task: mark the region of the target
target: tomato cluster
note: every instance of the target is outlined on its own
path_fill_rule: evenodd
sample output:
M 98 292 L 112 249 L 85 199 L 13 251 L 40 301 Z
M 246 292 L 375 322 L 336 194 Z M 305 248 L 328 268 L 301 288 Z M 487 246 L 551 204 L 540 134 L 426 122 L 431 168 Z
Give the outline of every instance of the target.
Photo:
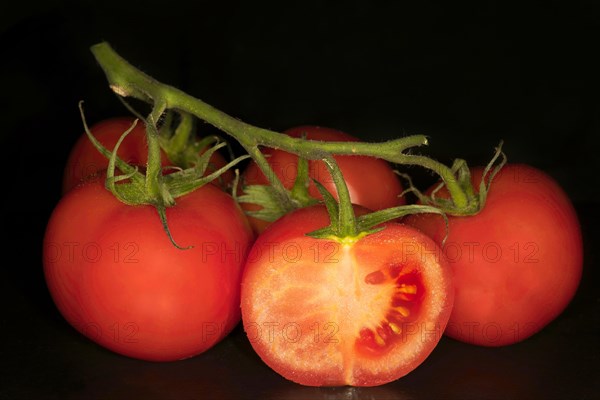
M 176 205 L 168 207 L 162 224 L 153 205 L 126 205 L 103 186 L 108 162 L 84 136 L 74 146 L 65 169 L 62 198 L 49 220 L 44 241 L 44 272 L 52 298 L 66 320 L 89 339 L 117 353 L 145 360 L 168 361 L 195 356 L 215 346 L 241 321 L 249 341 L 264 362 L 288 380 L 311 386 L 374 386 L 393 381 L 412 371 L 428 357 L 443 336 L 482 346 L 503 346 L 522 341 L 539 331 L 563 311 L 576 292 L 581 277 L 582 243 L 577 215 L 567 195 L 551 177 L 532 166 L 508 164 L 494 178 L 481 211 L 462 217 L 422 213 L 378 225 L 373 231 L 353 237 L 316 238 L 308 235 L 332 224 L 331 211 L 322 204 L 304 206 L 268 222 L 244 214 L 261 208 L 255 204 L 241 204 L 221 186 L 210 183 L 176 199 Z M 406 204 L 399 178 L 387 161 L 368 156 L 335 156 L 357 215 Z M 298 176 L 298 157 L 283 150 L 264 148 L 264 154 L 277 179 L 290 190 Z M 120 158 L 143 169 L 147 161 L 146 131 L 138 124 L 117 151 Z M 337 189 L 323 161 L 309 161 L 307 194 L 317 202 L 323 200 L 323 187 L 337 199 Z M 284 132 L 291 137 L 325 141 L 355 141 L 359 139 L 334 129 L 302 125 Z M 110 150 L 131 123 L 131 119 L 111 119 L 91 127 L 92 134 Z M 242 193 L 247 185 L 269 185 L 269 181 L 253 161 L 244 168 L 237 193 Z M 470 168 L 472 182 L 475 187 L 484 179 L 484 169 Z M 186 249 L 176 248 L 165 232 L 165 222 L 172 238 Z M 227 163 L 216 152 L 213 161 L 220 167 Z M 435 193 L 438 198 L 450 198 L 444 187 Z M 166 167 L 172 163 L 163 152 L 161 162 Z

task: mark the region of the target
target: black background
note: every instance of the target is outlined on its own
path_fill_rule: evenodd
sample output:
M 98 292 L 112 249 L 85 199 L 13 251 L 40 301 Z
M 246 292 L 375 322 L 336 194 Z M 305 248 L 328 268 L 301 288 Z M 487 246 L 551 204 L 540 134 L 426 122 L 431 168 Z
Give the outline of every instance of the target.
M 4 165 L 2 202 L 3 256 L 0 367 L 0 398 L 282 398 L 286 399 L 423 398 L 594 398 L 600 394 L 597 339 L 599 331 L 596 259 L 592 249 L 597 244 L 598 198 L 597 160 L 600 107 L 598 96 L 599 7 L 597 1 L 521 2 L 517 7 L 498 1 L 483 1 L 475 4 L 425 1 L 268 2 L 240 1 L 51 1 L 16 1 L 0 15 L 0 133 Z M 541 333 L 521 343 L 500 349 L 476 348 L 444 338 L 428 360 L 405 378 L 375 389 L 307 388 L 285 381 L 259 361 L 239 328 L 209 352 L 190 360 L 164 364 L 148 363 L 115 355 L 85 340 L 64 322 L 47 293 L 41 269 L 41 242 L 47 218 L 60 197 L 61 174 L 68 151 L 83 130 L 76 103 L 84 99 L 88 123 L 128 113 L 110 90 L 88 47 L 107 40 L 123 57 L 158 80 L 171 84 L 248 123 L 279 131 L 301 123 L 335 127 L 366 140 L 382 140 L 409 134 L 428 134 L 431 145 L 420 151 L 447 163 L 459 156 L 474 165 L 487 162 L 500 139 L 511 162 L 526 162 L 551 174 L 571 196 L 580 216 L 586 246 L 584 276 L 580 290 L 568 309 Z M 434 177 L 412 170 L 424 184 Z

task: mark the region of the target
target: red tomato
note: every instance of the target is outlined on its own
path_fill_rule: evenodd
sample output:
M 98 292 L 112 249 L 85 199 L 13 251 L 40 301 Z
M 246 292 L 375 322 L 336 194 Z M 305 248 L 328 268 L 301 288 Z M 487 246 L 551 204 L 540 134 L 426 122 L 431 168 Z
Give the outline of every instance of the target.
M 465 342 L 486 346 L 508 345 L 526 339 L 544 327 L 563 311 L 576 292 L 582 273 L 582 240 L 577 215 L 568 197 L 554 180 L 541 171 L 528 165 L 505 165 L 493 181 L 483 210 L 476 215 L 467 217 L 450 217 L 449 234 L 443 252 L 454 270 L 456 293 L 455 305 L 446 332 L 448 336 Z M 418 228 L 440 243 L 445 235 L 445 228 L 442 219 L 432 214 L 408 216 L 405 222 Z M 479 184 L 483 169 L 475 167 L 472 171 L 473 182 Z M 447 192 L 443 191 L 437 195 L 447 197 Z
M 438 258 L 436 252 L 437 245 L 428 237 L 414 229 L 397 223 L 388 223 L 384 230 L 364 237 L 354 243 L 342 244 L 336 241 L 310 238 L 306 233 L 328 225 L 329 221 L 325 206 L 318 205 L 299 209 L 279 219 L 259 236 L 248 257 L 242 280 L 241 304 L 243 325 L 251 344 L 263 361 L 279 374 L 291 381 L 310 386 L 376 386 L 398 379 L 413 370 L 426 359 L 440 340 L 450 314 L 453 296 L 450 270 L 443 258 Z
M 63 176 L 63 194 L 84 180 L 98 179 L 98 175 L 108 167 L 108 159 L 95 148 L 85 133 L 77 141 L 69 154 Z M 139 121 L 135 127 L 122 142 L 118 150 L 118 155 L 125 161 L 132 165 L 146 166 L 148 148 L 147 148 L 145 127 L 143 121 Z M 99 141 L 109 150 L 113 149 L 121 135 L 131 127 L 134 119 L 129 117 L 119 117 L 105 120 L 93 125 L 90 129 L 95 138 Z M 219 168 L 227 164 L 222 155 L 215 153 L 211 158 L 211 162 L 215 167 Z M 233 175 L 231 171 L 227 171 L 222 177 L 226 183 L 233 181 Z M 173 165 L 163 152 L 161 156 L 163 166 Z
M 91 340 L 117 353 L 136 358 L 155 361 L 179 360 L 202 353 L 218 342 L 240 321 L 240 280 L 245 256 L 254 237 L 243 212 L 230 196 L 214 185 L 206 185 L 188 195 L 178 198 L 176 206 L 166 209 L 169 227 L 175 240 L 182 246 L 193 245 L 193 249 L 179 250 L 169 240 L 153 206 L 128 206 L 118 201 L 99 181 L 80 184 L 63 197 L 51 215 L 45 234 L 43 260 L 45 276 L 50 293 L 57 307 L 68 322 Z
M 389 164 L 385 160 L 364 156 L 334 156 L 346 181 L 352 202 L 372 210 L 378 210 L 405 204 L 404 198 L 400 196 L 403 190 L 400 181 Z M 275 174 L 282 182 L 286 188 L 291 189 L 295 181 L 297 174 L 298 156 L 281 150 L 266 148 L 262 152 L 268 156 L 268 160 Z M 299 126 L 283 132 L 287 135 L 298 138 L 306 133 L 306 139 L 328 141 L 360 141 L 347 133 L 328 128 L 316 126 Z M 321 161 L 309 161 L 309 176 L 323 184 L 337 198 L 337 190 L 325 164 Z M 265 185 L 270 182 L 255 163 L 251 161 L 242 175 L 242 182 L 246 185 Z M 248 218 L 257 232 L 261 232 L 271 223 L 253 218 Z M 312 180 L 309 185 L 309 195 L 317 199 L 323 199 Z M 242 207 L 246 210 L 258 210 L 259 206 L 243 203 Z

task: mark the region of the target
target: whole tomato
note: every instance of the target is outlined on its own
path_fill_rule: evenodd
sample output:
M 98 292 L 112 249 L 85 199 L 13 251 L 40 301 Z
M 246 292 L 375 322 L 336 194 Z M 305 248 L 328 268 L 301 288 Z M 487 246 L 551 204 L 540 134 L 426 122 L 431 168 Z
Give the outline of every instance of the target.
M 97 150 L 84 132 L 78 139 L 69 153 L 63 175 L 62 190 L 64 194 L 81 182 L 87 180 L 97 180 L 108 165 L 108 159 Z M 147 162 L 148 152 L 144 122 L 138 121 L 138 123 L 122 142 L 117 153 L 119 157 L 129 164 L 144 167 Z M 116 117 L 103 120 L 91 126 L 90 130 L 94 137 L 108 149 L 112 151 L 121 135 L 131 127 L 134 119 L 130 117 Z M 225 158 L 217 152 L 212 155 L 210 160 L 211 164 L 207 170 L 207 174 L 213 170 L 227 165 Z M 221 177 L 222 183 L 226 184 L 234 180 L 232 171 L 226 171 Z M 162 166 L 168 166 L 173 165 L 164 152 L 161 151 Z
M 131 206 L 120 202 L 97 180 L 77 186 L 64 195 L 54 210 L 48 223 L 43 244 L 43 261 L 45 277 L 50 293 L 58 309 L 69 323 L 85 336 L 102 346 L 122 355 L 152 361 L 170 361 L 190 357 L 208 350 L 226 336 L 240 320 L 240 281 L 246 254 L 253 240 L 253 233 L 242 211 L 230 196 L 214 185 L 208 184 L 178 199 L 176 205 L 166 209 L 168 225 L 175 241 L 182 246 L 194 246 L 184 250 L 176 248 L 167 236 L 155 208 L 149 205 Z
M 243 324 L 250 343 L 263 361 L 275 371 L 291 381 L 310 386 L 375 386 L 393 381 L 411 372 L 427 358 L 440 340 L 449 317 L 453 301 L 451 270 L 444 258 L 436 254 L 437 245 L 430 238 L 413 228 L 393 222 L 384 224 L 385 229 L 350 241 L 315 239 L 305 234 L 329 225 L 329 216 L 325 206 L 317 205 L 295 210 L 274 222 L 257 238 L 248 257 L 242 280 L 241 304 Z
M 363 206 L 371 210 L 378 210 L 405 204 L 405 200 L 401 195 L 403 190 L 400 181 L 388 162 L 384 160 L 365 156 L 334 156 L 336 161 L 343 175 L 349 191 L 352 203 Z M 263 150 L 274 173 L 287 189 L 291 189 L 296 179 L 298 167 L 298 156 L 278 149 L 268 148 Z M 351 142 L 359 139 L 341 131 L 325 127 L 305 125 L 292 128 L 283 132 L 292 137 L 299 138 L 305 135 L 306 140 L 336 141 Z M 315 160 L 309 160 L 309 175 L 311 179 L 308 190 L 310 196 L 320 200 L 322 197 L 312 179 L 319 181 L 323 186 L 337 198 L 337 190 L 324 162 Z M 254 162 L 250 162 L 242 174 L 242 184 L 247 185 L 266 185 L 270 182 Z M 249 216 L 249 221 L 257 232 L 261 232 L 271 223 Z M 256 204 L 242 203 L 243 209 L 250 211 L 261 209 Z
M 494 179 L 483 209 L 476 215 L 464 217 L 449 217 L 449 233 L 443 248 L 443 254 L 453 268 L 456 291 L 455 303 L 446 332 L 448 336 L 458 340 L 484 346 L 501 346 L 521 341 L 536 333 L 558 316 L 567 306 L 577 290 L 581 278 L 583 253 L 580 227 L 576 213 L 568 197 L 554 179 L 536 168 L 521 164 L 507 164 Z M 404 222 L 419 229 L 441 244 L 446 232 L 443 220 L 434 214 L 421 214 L 407 217 Z M 471 170 L 474 185 L 481 181 L 483 168 L 478 167 Z M 441 189 L 437 197 L 448 197 L 447 191 Z

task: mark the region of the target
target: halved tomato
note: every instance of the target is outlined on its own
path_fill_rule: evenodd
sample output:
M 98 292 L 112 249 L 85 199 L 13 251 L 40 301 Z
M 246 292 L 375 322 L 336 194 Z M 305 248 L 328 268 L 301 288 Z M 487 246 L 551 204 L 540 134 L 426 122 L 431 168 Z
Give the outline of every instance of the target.
M 386 223 L 384 229 L 356 240 L 344 242 L 311 238 L 305 234 L 330 224 L 325 206 L 318 205 L 297 210 L 283 217 L 267 228 L 255 243 L 248 257 L 242 282 L 241 308 L 244 328 L 253 347 L 264 362 L 285 378 L 304 385 L 317 386 L 376 386 L 395 380 L 412 371 L 427 358 L 441 338 L 449 318 L 454 296 L 450 270 L 438 246 L 428 237 L 414 229 L 397 223 Z

